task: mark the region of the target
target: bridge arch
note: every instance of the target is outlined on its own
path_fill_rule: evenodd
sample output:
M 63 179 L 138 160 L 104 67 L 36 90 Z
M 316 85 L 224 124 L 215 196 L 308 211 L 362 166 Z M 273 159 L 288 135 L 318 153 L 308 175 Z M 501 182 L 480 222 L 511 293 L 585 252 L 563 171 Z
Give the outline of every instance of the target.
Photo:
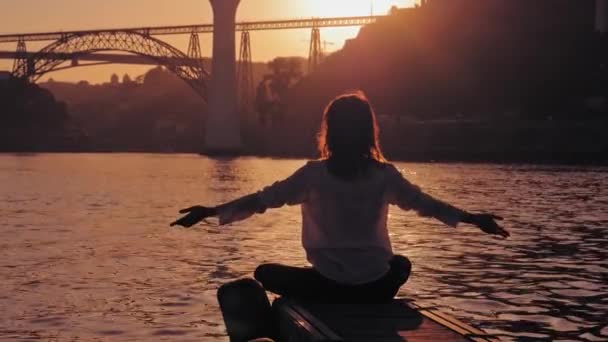
M 13 75 L 18 78 L 35 81 L 45 74 L 58 69 L 65 62 L 73 60 L 79 56 L 104 51 L 123 51 L 149 58 L 168 69 L 187 83 L 207 102 L 207 90 L 206 83 L 209 79 L 209 75 L 202 65 L 202 61 L 198 60 L 193 63 L 192 58 L 171 45 L 144 33 L 125 30 L 110 30 L 108 31 L 96 31 L 67 34 L 56 41 L 48 45 L 29 58 L 16 65 Z

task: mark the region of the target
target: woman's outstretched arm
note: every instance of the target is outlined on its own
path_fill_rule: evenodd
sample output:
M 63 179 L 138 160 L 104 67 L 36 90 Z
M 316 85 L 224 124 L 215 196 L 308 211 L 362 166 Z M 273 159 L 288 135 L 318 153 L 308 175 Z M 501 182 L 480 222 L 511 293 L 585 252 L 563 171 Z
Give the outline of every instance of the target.
M 177 225 L 185 227 L 190 227 L 209 217 L 219 216 L 220 220 L 220 224 L 224 224 L 245 219 L 256 213 L 263 213 L 266 209 L 258 193 L 254 193 L 215 207 L 208 207 L 197 205 L 180 210 L 179 213 L 187 215 L 170 224 L 171 227 Z
M 421 216 L 428 217 L 433 217 L 446 224 L 452 227 L 456 227 L 459 222 L 472 224 L 478 227 L 486 233 L 508 237 L 510 234 L 496 223 L 496 220 L 502 220 L 501 217 L 491 214 L 474 214 L 458 208 L 424 193 L 419 187 L 411 183 L 406 179 L 402 175 L 392 164 L 389 171 L 389 180 L 387 192 L 390 205 L 394 204 L 405 210 L 413 209 Z
M 180 213 L 186 215 L 172 223 L 171 226 L 179 225 L 185 227 L 190 227 L 200 222 L 204 219 L 208 217 L 218 216 L 221 225 L 227 224 L 233 222 L 243 220 L 257 213 L 263 213 L 269 208 L 277 208 L 286 204 L 293 205 L 302 203 L 306 198 L 308 185 L 310 162 L 298 170 L 285 180 L 279 181 L 269 186 L 258 192 L 250 194 L 235 200 L 215 207 L 195 206 L 180 210 Z
M 481 229 L 484 233 L 495 235 L 499 235 L 506 238 L 510 236 L 510 233 L 496 222 L 504 219 L 500 216 L 486 213 L 477 214 L 467 213 L 461 220 L 462 222 L 474 225 Z
M 171 227 L 178 225 L 184 227 L 188 228 L 200 222 L 208 217 L 217 216 L 217 209 L 214 207 L 206 207 L 197 205 L 187 208 L 183 209 L 178 212 L 181 214 L 186 214 L 186 215 L 178 219 L 170 224 Z

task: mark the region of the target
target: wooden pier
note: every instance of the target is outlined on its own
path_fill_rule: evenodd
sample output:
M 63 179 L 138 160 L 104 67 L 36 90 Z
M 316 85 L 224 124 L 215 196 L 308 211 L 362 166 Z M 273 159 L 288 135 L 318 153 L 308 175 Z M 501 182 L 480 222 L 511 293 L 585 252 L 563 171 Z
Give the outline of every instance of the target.
M 405 299 L 395 299 L 392 303 L 367 305 L 339 304 L 320 304 L 300 303 L 284 298 L 274 300 L 273 307 L 279 321 L 279 341 L 286 342 L 300 342 L 343 341 L 354 342 L 443 341 L 467 341 L 486 342 L 498 340 L 478 329 L 472 327 L 434 309 L 427 309 L 417 306 L 413 301 Z

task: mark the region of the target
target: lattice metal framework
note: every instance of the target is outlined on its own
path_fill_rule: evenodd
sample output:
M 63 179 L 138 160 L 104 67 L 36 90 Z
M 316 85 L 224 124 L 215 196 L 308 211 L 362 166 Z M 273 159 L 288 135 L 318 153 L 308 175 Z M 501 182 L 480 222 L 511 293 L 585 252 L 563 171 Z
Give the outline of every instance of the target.
M 311 36 L 309 53 L 308 68 L 308 73 L 315 71 L 318 67 L 322 60 L 323 56 L 323 52 L 321 46 L 321 41 L 320 30 L 317 26 L 312 28 Z
M 250 35 L 249 31 L 243 31 L 241 34 L 241 39 L 237 75 L 239 98 L 239 106 L 241 111 L 246 112 L 250 111 L 253 107 L 254 90 L 253 77 L 253 70 Z
M 186 82 L 200 95 L 206 100 L 207 96 L 206 82 L 210 77 L 202 66 L 178 64 L 178 60 L 190 60 L 188 56 L 174 47 L 164 42 L 143 33 L 127 31 L 108 31 L 82 34 L 67 34 L 57 41 L 47 46 L 32 56 L 24 63 L 20 63 L 14 71 L 13 76 L 34 82 L 46 73 L 58 68 L 64 62 L 77 59 L 78 55 L 89 54 L 102 51 L 123 51 L 146 57 L 154 60 L 160 65 L 164 66 Z
M 96 30 L 82 31 L 60 32 L 49 32 L 0 35 L 0 43 L 16 42 L 20 39 L 27 41 L 50 41 L 59 39 L 65 35 L 86 34 L 92 34 L 104 32 L 136 32 L 145 35 L 164 35 L 200 33 L 209 33 L 213 32 L 213 24 L 204 24 L 200 25 L 189 25 L 157 27 L 137 28 L 125 28 L 109 30 Z M 357 16 L 355 17 L 335 17 L 279 20 L 242 22 L 236 23 L 236 31 L 282 30 L 285 29 L 297 29 L 317 27 L 337 27 L 360 26 L 374 23 L 380 18 L 386 16 Z
M 21 68 L 26 68 L 27 66 L 28 55 L 25 41 L 22 39 L 20 39 L 17 44 L 17 47 L 14 61 L 13 66 L 13 72 Z
M 130 54 L 108 53 L 95 53 L 93 54 L 85 55 L 79 54 L 77 57 L 78 62 L 83 61 L 104 62 L 108 64 L 112 63 L 117 64 L 155 65 L 159 65 L 156 61 L 147 57 L 138 55 Z M 44 54 L 40 54 L 39 57 L 43 57 L 47 59 L 58 59 L 71 60 L 75 57 L 71 54 L 46 53 Z M 175 64 L 183 65 L 196 66 L 200 65 L 200 61 L 189 57 L 188 59 L 177 58 L 173 59 Z M 14 61 L 17 57 L 17 52 L 13 51 L 0 51 L 0 59 L 10 59 Z M 27 52 L 26 57 L 30 59 L 37 53 L 30 52 Z M 88 63 L 81 66 L 89 65 Z
M 188 48 L 188 57 L 189 57 L 197 63 L 202 69 L 203 66 L 202 57 L 202 51 L 200 43 L 199 34 L 195 32 L 191 32 Z

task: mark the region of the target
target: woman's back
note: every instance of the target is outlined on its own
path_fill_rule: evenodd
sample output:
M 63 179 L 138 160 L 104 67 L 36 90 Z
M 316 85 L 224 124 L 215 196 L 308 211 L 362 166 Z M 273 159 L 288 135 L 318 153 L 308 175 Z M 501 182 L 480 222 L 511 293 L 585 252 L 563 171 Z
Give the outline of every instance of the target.
M 302 231 L 304 248 L 322 248 L 359 247 L 370 246 L 390 248 L 386 226 L 386 220 L 388 205 L 386 195 L 388 165 L 375 162 L 371 162 L 365 173 L 357 178 L 350 180 L 345 180 L 331 173 L 329 169 L 327 160 L 309 162 L 305 167 L 308 180 L 305 199 L 302 203 L 303 226 Z
M 342 283 L 356 284 L 370 282 L 383 276 L 388 271 L 388 262 L 393 256 L 386 223 L 388 211 L 388 203 L 385 195 L 387 184 L 387 165 L 375 162 L 371 163 L 364 174 L 352 180 L 345 180 L 331 173 L 326 160 L 310 162 L 306 165 L 309 173 L 309 181 L 306 199 L 302 204 L 302 241 L 309 261 L 325 276 Z

